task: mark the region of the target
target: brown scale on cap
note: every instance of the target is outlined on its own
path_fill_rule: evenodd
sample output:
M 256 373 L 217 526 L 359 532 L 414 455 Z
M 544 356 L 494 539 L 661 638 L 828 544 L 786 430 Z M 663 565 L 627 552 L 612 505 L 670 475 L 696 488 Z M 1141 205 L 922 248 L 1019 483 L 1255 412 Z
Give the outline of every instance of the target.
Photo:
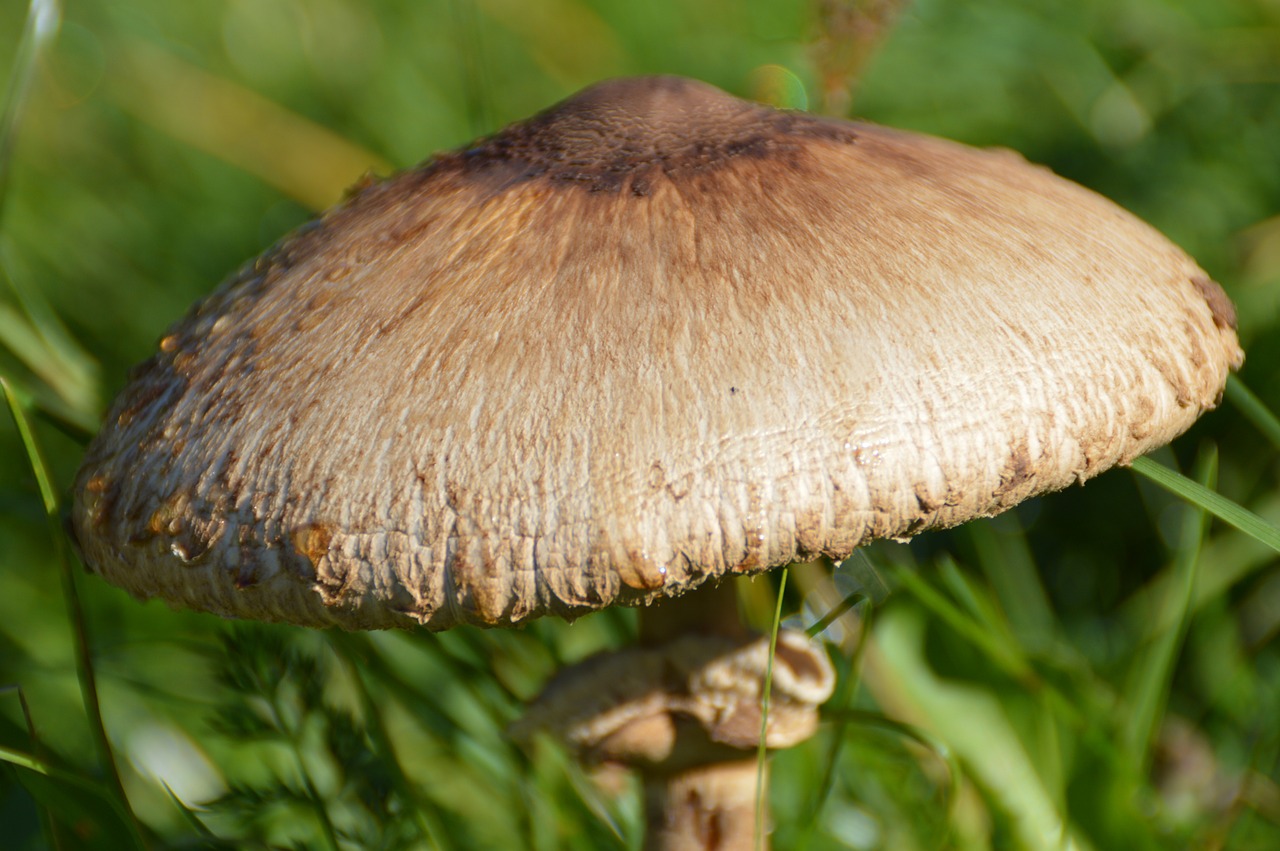
M 1237 316 L 1235 307 L 1220 285 L 1204 275 L 1196 275 L 1191 278 L 1191 283 L 1202 296 L 1212 312 L 1214 323 L 1221 329 L 1233 331 L 1237 330 Z
M 1229 370 L 1241 362 L 1230 301 L 1181 250 L 1110 202 L 1021 159 L 909 133 L 770 110 L 687 80 L 650 78 L 603 83 L 475 145 L 356 191 L 341 205 L 250 264 L 175 325 L 116 401 L 78 476 L 72 524 L 89 568 L 137 594 L 226 615 L 351 628 L 515 623 L 545 614 L 574 616 L 615 603 L 640 604 L 682 593 L 729 572 L 757 572 L 817 553 L 839 558 L 875 537 L 901 537 L 999 512 L 1027 497 L 1082 481 L 1173 439 L 1218 400 Z

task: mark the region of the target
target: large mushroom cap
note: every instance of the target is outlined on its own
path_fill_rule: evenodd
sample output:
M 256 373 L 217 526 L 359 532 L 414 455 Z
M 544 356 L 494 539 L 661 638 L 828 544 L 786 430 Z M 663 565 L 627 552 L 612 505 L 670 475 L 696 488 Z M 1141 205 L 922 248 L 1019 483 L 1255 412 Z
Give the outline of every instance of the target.
M 74 530 L 90 568 L 137 594 L 226 615 L 350 627 L 515 623 L 547 613 L 567 615 L 679 593 L 726 573 L 758 571 L 821 553 L 838 558 L 873 538 L 907 536 L 1002 511 L 1027 497 L 1084 480 L 1172 439 L 1217 402 L 1229 369 L 1241 361 L 1229 299 L 1180 249 L 1110 202 L 1017 157 L 889 129 L 773 111 L 685 79 L 649 78 L 602 83 L 503 133 L 362 190 L 243 270 L 176 324 L 116 401 L 75 483 Z

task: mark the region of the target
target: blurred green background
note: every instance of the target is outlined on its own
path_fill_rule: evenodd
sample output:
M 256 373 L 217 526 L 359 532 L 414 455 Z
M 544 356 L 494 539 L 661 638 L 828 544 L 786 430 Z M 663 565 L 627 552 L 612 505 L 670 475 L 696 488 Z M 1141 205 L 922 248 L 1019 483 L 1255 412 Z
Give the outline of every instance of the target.
M 1274 408 L 1280 402 L 1280 2 L 1269 0 L 916 0 L 876 41 L 841 15 L 885 4 L 803 0 L 82 0 L 68 3 L 35 68 L 13 144 L 0 224 L 0 373 L 17 389 L 60 494 L 105 404 L 174 318 L 228 273 L 333 201 L 365 172 L 402 168 L 535 111 L 601 77 L 658 72 L 696 76 L 736 93 L 792 107 L 840 106 L 844 76 L 861 68 L 852 111 L 871 120 L 1017 150 L 1133 210 L 1195 255 L 1240 306 L 1245 385 Z M 783 608 L 802 627 L 852 592 L 866 598 L 825 632 L 843 679 L 818 738 L 774 760 L 775 847 L 780 849 L 1087 848 L 1280 848 L 1280 581 L 1275 553 L 1122 470 L 996 518 L 901 545 L 878 545 L 832 572 L 831 565 L 796 569 Z M 556 666 L 629 639 L 635 613 L 614 613 L 512 632 L 346 635 L 240 625 L 136 601 L 76 569 L 107 732 L 138 822 L 116 806 L 80 696 L 59 557 L 19 432 L 6 414 L 0 421 L 0 837 L 5 849 L 167 847 L 432 848 L 639 848 L 639 803 L 624 777 L 588 777 L 548 742 L 518 750 L 502 732 Z M 1231 399 L 1160 456 L 1270 520 L 1280 521 L 1278 445 Z M 14 91 L 27 3 L 0 0 L 0 72 Z M 756 581 L 747 610 L 766 627 L 775 583 Z

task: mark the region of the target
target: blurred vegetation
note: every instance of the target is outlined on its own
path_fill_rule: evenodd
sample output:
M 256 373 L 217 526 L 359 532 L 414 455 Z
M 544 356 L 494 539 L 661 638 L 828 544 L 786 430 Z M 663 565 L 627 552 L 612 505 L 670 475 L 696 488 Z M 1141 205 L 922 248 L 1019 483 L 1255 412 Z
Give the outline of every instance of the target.
M 602 76 L 654 72 L 685 74 L 788 107 L 836 105 L 844 69 L 862 68 L 852 108 L 872 120 L 1018 150 L 1134 210 L 1193 253 L 1238 302 L 1248 361 L 1226 404 L 1158 457 L 1270 520 L 1280 521 L 1279 453 L 1267 408 L 1280 406 L 1280 2 L 1266 0 L 916 0 L 856 57 L 839 50 L 840 4 L 778 0 L 245 0 L 73 0 L 55 23 L 48 1 L 22 119 L 0 141 L 12 153 L 0 203 L 0 370 L 48 463 L 55 497 L 71 480 L 84 438 L 127 373 L 187 305 L 371 169 L 384 174 L 528 114 Z M 777 849 L 1188 848 L 1280 848 L 1280 573 L 1274 551 L 1120 470 L 994 519 L 901 545 L 877 545 L 838 568 L 797 568 L 784 608 L 809 626 L 849 594 L 859 602 L 824 629 L 843 679 L 815 741 L 774 758 Z M 66 548 L 51 535 L 39 483 L 14 420 L 0 415 L 0 818 L 4 848 L 638 848 L 639 805 L 625 777 L 588 777 L 549 742 L 518 750 L 502 732 L 556 666 L 628 640 L 634 613 L 596 615 L 572 625 L 542 621 L 520 632 L 343 635 L 239 624 L 138 602 L 75 569 L 74 586 L 61 578 Z M 80 686 L 76 630 L 86 634 L 106 731 L 132 811 L 122 806 Z M 0 0 L 0 68 L 11 96 L 20 86 L 27 2 Z M 773 584 L 757 579 L 747 601 L 760 626 L 768 626 Z

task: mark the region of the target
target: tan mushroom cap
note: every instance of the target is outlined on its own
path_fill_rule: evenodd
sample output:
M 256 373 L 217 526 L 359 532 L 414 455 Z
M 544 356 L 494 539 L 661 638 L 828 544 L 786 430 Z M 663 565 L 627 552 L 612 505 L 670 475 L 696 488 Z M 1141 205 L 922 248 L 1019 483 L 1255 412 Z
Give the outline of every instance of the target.
M 999 512 L 1030 496 L 1084 480 L 1173 439 L 1218 400 L 1229 370 L 1241 361 L 1230 300 L 1180 249 L 1109 201 L 1016 157 L 895 130 L 775 111 L 681 78 L 646 78 L 605 82 L 497 135 L 360 191 L 244 269 L 174 326 L 117 399 L 75 482 L 74 530 L 89 568 L 138 595 L 232 616 L 349 627 L 497 625 L 673 596 L 723 574 L 756 572 L 823 553 L 838 559 L 873 538 L 905 536 Z

